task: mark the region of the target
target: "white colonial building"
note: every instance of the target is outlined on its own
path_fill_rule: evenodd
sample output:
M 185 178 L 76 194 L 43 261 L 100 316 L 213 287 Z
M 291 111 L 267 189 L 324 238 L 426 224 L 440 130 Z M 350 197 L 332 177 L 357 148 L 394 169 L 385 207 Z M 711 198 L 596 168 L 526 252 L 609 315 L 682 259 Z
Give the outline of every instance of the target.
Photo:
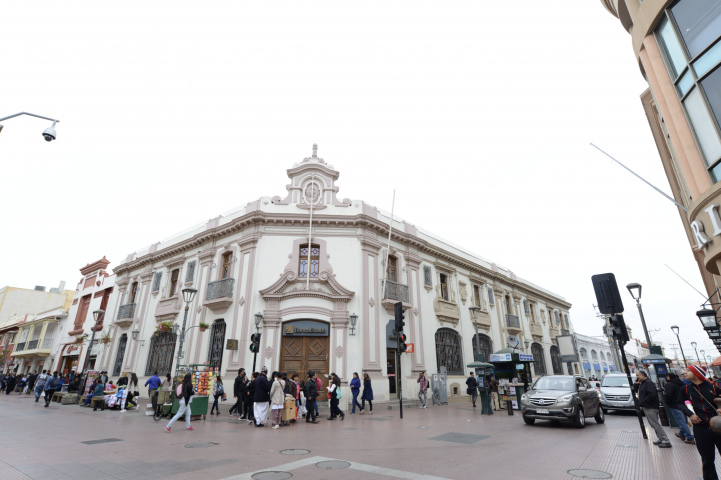
M 392 323 L 394 303 L 401 301 L 406 311 L 406 332 L 415 352 L 401 355 L 403 397 L 416 398 L 418 371 L 437 372 L 442 365 L 449 373 L 449 398 L 453 399 L 453 384 L 463 384 L 475 353 L 489 354 L 506 347 L 506 337 L 512 334 L 519 338 L 522 351 L 535 354 L 535 373 L 565 372 L 553 339 L 571 329 L 568 311 L 572 305 L 559 296 L 518 277 L 514 273 L 399 218 L 393 221 L 391 247 L 386 251 L 391 215 L 359 199 L 339 198 L 338 171 L 314 154 L 286 171 L 290 181 L 283 196 L 263 197 L 186 231 L 169 240 L 132 253 L 114 269 L 117 308 L 108 312 L 113 343 L 99 362 L 113 375 L 134 370 L 140 378 L 175 370 L 179 333 L 157 331 L 161 321 L 183 325 L 185 308 L 181 291 L 186 287 L 199 290 L 188 309 L 187 328 L 208 324 L 208 331 L 191 328 L 186 337 L 182 364 L 211 363 L 230 381 L 240 367 L 251 370 L 254 355 L 249 351 L 250 337 L 256 331 L 255 314 L 262 314 L 260 351 L 257 368 L 302 373 L 312 369 L 321 373 L 336 372 L 346 383 L 354 372 L 371 375 L 376 399 L 381 402 L 398 396 L 397 362 Z M 469 308 L 475 304 L 482 310 L 476 323 L 472 322 Z M 388 288 L 383 290 L 387 254 Z M 355 328 L 350 323 L 354 313 L 358 318 Z
M 624 370 L 621 365 L 616 365 L 611 349 L 611 345 L 607 339 L 592 337 L 576 333 L 575 335 L 579 358 L 582 368 L 582 375 L 588 379 L 594 376 L 600 380 L 608 373 L 617 373 Z

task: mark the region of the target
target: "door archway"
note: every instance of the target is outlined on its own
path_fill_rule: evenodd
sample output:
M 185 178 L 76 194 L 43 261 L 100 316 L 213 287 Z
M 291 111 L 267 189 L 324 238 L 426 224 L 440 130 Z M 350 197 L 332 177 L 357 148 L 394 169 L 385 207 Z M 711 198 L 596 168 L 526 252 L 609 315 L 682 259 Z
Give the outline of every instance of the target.
M 562 375 L 563 373 L 562 364 L 560 356 L 560 352 L 558 348 L 554 345 L 550 347 L 550 352 L 552 363 L 553 373 L 557 375 Z
M 531 347 L 531 352 L 533 356 L 534 360 L 534 365 L 535 375 L 538 376 L 546 373 L 544 352 L 542 347 L 539 343 L 534 343 Z

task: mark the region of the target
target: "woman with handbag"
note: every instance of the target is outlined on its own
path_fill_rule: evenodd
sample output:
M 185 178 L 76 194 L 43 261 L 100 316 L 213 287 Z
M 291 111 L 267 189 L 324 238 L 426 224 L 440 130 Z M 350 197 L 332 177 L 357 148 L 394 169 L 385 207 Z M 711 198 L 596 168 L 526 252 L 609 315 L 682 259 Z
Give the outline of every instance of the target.
M 339 409 L 339 401 L 342 395 L 340 378 L 332 372 L 330 380 L 330 384 L 327 388 L 330 396 L 330 403 L 331 415 L 327 420 L 334 420 L 339 415 L 341 416 L 341 420 L 344 420 L 345 414 Z
M 372 415 L 372 410 L 373 392 L 370 378 L 368 374 L 364 372 L 363 377 L 363 386 L 364 388 L 361 400 L 362 400 L 360 414 L 363 414 L 365 409 L 365 402 L 368 401 L 369 405 L 369 415 Z
M 138 385 L 138 378 L 134 372 L 131 375 L 130 381 L 128 387 L 128 392 L 132 392 L 133 396 L 137 397 L 139 396 Z
M 210 412 L 212 416 L 215 409 L 216 415 L 220 415 L 218 400 L 221 397 L 225 397 L 224 387 L 222 380 L 219 375 L 216 375 L 215 380 L 212 385 L 212 393 L 214 398 L 214 402 Z

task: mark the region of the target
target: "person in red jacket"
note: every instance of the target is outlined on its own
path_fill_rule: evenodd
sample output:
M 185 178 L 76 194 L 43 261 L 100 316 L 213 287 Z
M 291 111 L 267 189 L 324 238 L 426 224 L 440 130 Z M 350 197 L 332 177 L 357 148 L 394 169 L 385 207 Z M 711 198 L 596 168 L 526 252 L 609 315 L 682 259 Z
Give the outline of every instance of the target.
M 721 398 L 721 388 L 706 379 L 704 367 L 699 367 L 692 365 L 683 371 L 684 378 L 690 381 L 690 385 L 684 385 L 679 392 L 678 403 L 681 410 L 689 418 L 693 425 L 693 431 L 697 448 L 702 460 L 703 480 L 718 480 L 715 464 L 715 448 L 721 453 L 721 436 L 716 435 L 710 428 L 710 422 L 712 418 L 721 414 L 721 409 L 717 409 L 714 402 L 714 398 Z M 690 401 L 691 410 L 685 401 Z

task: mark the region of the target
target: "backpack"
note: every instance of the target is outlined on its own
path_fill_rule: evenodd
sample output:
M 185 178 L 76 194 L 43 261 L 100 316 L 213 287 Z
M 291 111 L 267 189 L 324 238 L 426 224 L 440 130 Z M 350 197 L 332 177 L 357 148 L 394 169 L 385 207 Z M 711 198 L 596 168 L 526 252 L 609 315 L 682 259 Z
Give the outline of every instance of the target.
M 342 391 L 340 387 L 336 387 L 335 392 L 336 390 L 336 395 L 337 399 L 341 399 L 342 397 Z
M 58 377 L 53 377 L 53 378 L 50 382 L 50 388 L 52 389 L 56 387 L 57 387 L 60 382 L 60 378 Z
M 182 397 L 183 393 L 183 385 L 181 382 L 177 387 L 176 392 L 176 396 L 178 397 Z
M 218 384 L 216 388 L 216 393 L 217 395 L 221 395 L 225 393 L 223 385 L 219 384 Z

